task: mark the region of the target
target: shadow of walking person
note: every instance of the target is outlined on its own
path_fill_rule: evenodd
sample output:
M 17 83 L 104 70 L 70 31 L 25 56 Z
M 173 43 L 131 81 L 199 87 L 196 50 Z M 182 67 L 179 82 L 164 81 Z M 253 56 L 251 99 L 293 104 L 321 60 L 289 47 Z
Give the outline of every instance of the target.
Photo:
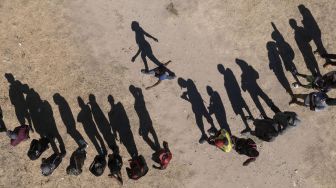
M 124 145 L 126 148 L 131 157 L 133 158 L 138 156 L 138 151 L 136 146 L 128 117 L 123 105 L 119 102 L 115 104 L 114 98 L 110 95 L 109 94 L 108 99 L 108 100 L 111 106 L 111 110 L 108 114 L 113 133 L 116 139 L 118 140 L 118 135 L 119 137 L 120 143 Z
M 81 97 L 78 97 L 77 100 L 81 110 L 78 115 L 77 120 L 78 122 L 82 123 L 84 130 L 96 149 L 99 155 L 104 156 L 107 154 L 106 148 L 103 140 L 97 129 L 97 128 L 92 118 L 91 110 L 89 106 L 90 105 L 85 104 L 85 103 Z
M 321 37 L 321 31 L 314 17 L 308 8 L 307 9 L 304 5 L 300 4 L 298 7 L 299 10 L 303 18 L 302 22 L 304 29 L 310 36 L 312 40 L 313 40 L 315 44 L 317 49 L 313 52 L 318 52 L 320 55 L 327 54 L 327 51 L 324 46 Z M 331 60 L 330 59 L 326 59 L 327 63 Z
M 279 52 L 276 47 L 276 43 L 271 41 L 266 44 L 267 51 L 268 49 L 269 68 L 273 71 L 277 78 L 280 83 L 286 91 L 290 96 L 292 99 L 293 95 L 293 92 L 284 72 L 284 71 L 280 57 Z
M 31 115 L 32 120 L 35 130 L 40 136 L 42 138 L 47 137 L 49 140 L 52 148 L 55 154 L 61 154 L 62 157 L 64 157 L 66 153 L 65 146 L 63 140 L 58 131 L 54 117 L 52 108 L 48 101 L 44 100 L 41 99 L 39 94 L 32 88 L 29 88 L 28 85 L 24 85 L 24 92 L 27 94 L 26 99 L 28 108 Z M 57 140 L 59 147 L 60 148 L 57 147 L 56 142 Z
M 312 39 L 303 27 L 298 26 L 296 20 L 292 19 L 290 19 L 289 22 L 290 25 L 293 29 L 294 30 L 295 40 L 298 46 L 298 47 L 302 54 L 307 67 L 310 72 L 314 75 L 321 75 L 319 69 L 316 59 L 313 53 L 311 45 L 309 43 Z
M 236 62 L 240 67 L 242 71 L 241 80 L 241 85 L 243 92 L 247 91 L 250 95 L 256 106 L 260 112 L 263 117 L 267 117 L 266 113 L 262 105 L 261 104 L 259 97 L 264 100 L 267 105 L 275 112 L 273 113 L 280 112 L 280 110 L 266 94 L 260 87 L 257 82 L 257 79 L 259 79 L 259 73 L 250 65 L 249 65 L 244 61 L 240 59 L 236 59 Z
M 3 112 L 1 108 L 1 105 L 0 108 L 0 132 L 6 132 L 7 130 L 7 129 L 3 120 Z
M 15 80 L 14 76 L 10 73 L 6 73 L 5 76 L 10 85 L 9 86 L 9 96 L 11 103 L 14 107 L 15 111 L 15 113 L 20 124 L 21 126 L 26 125 L 26 120 L 31 130 L 33 130 L 32 127 L 32 123 L 31 119 L 26 102 L 23 91 L 23 86 L 21 82 L 19 80 Z
M 136 33 L 135 34 L 136 42 L 139 48 L 137 52 L 132 58 L 132 62 L 134 62 L 138 55 L 141 53 L 141 57 L 143 61 L 145 67 L 144 71 L 147 73 L 149 70 L 147 62 L 146 57 L 148 58 L 154 63 L 158 66 L 162 66 L 162 64 L 154 55 L 151 47 L 149 43 L 146 41 L 145 36 L 150 38 L 157 42 L 159 40 L 149 34 L 141 28 L 138 22 L 134 21 L 133 21 L 131 25 L 132 30 Z
M 90 94 L 89 97 L 89 104 L 91 107 L 91 111 L 96 124 L 102 135 L 108 145 L 109 148 L 114 152 L 115 152 L 119 153 L 118 148 L 116 144 L 114 135 L 112 133 L 112 129 L 108 120 L 104 114 L 100 107 L 96 101 L 96 97 L 92 94 Z
M 217 130 L 215 127 L 212 119 L 204 104 L 204 102 L 200 94 L 197 89 L 196 85 L 194 84 L 193 80 L 190 79 L 186 80 L 182 78 L 178 78 L 178 84 L 179 84 L 181 88 L 187 88 L 185 89 L 187 90 L 182 93 L 181 98 L 191 103 L 192 108 L 193 112 L 195 115 L 196 123 L 202 134 L 200 140 L 199 138 L 199 143 L 204 143 L 207 139 L 207 135 L 204 128 L 203 118 L 204 116 L 207 120 L 209 124 L 210 122 L 211 128 L 207 131 L 210 132 L 216 132 Z
M 213 90 L 211 86 L 208 86 L 206 87 L 208 95 L 210 96 L 210 100 L 209 104 L 208 111 L 210 115 L 214 114 L 218 123 L 220 126 L 220 128 L 224 129 L 231 134 L 231 131 L 229 126 L 227 122 L 226 114 L 224 106 L 220 96 L 218 92 Z
M 299 81 L 295 73 L 293 72 L 297 72 L 297 69 L 294 63 L 295 54 L 294 51 L 290 45 L 285 40 L 283 36 L 277 28 L 273 22 L 271 23 L 274 30 L 271 35 L 272 38 L 275 42 L 276 47 L 281 58 L 283 62 L 284 66 L 286 70 L 287 71 L 291 72 L 292 75 L 296 82 L 298 82 Z
M 231 69 L 229 68 L 225 68 L 222 64 L 218 64 L 217 66 L 218 70 L 224 77 L 224 83 L 225 89 L 227 93 L 233 110 L 235 114 L 240 116 L 246 128 L 242 131 L 242 133 L 250 131 L 250 128 L 248 124 L 244 110 L 244 108 L 248 115 L 248 116 L 252 116 L 252 114 L 250 110 L 242 96 L 240 87 Z
M 134 106 L 134 108 L 139 118 L 139 134 L 144 140 L 152 149 L 152 150 L 156 151 L 160 150 L 160 144 L 156 133 L 154 129 L 153 124 L 145 103 L 143 94 L 141 88 L 136 87 L 132 85 L 128 87 L 130 88 L 129 89 L 135 99 Z M 153 140 L 149 138 L 149 133 L 152 136 Z
M 83 137 L 76 128 L 76 122 L 73 115 L 72 111 L 68 103 L 63 96 L 62 96 L 58 93 L 57 93 L 53 95 L 53 99 L 56 105 L 58 105 L 60 115 L 63 122 L 66 128 L 68 134 L 73 138 L 80 148 L 86 148 L 87 144 Z

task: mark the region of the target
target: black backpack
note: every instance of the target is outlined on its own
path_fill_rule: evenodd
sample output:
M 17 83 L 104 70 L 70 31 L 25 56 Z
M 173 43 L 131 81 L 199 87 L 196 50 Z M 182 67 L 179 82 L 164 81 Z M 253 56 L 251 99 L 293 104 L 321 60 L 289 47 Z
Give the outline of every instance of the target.
M 280 129 L 280 127 L 278 123 L 271 119 L 256 119 L 254 122 L 255 128 L 254 135 L 260 139 L 264 141 L 270 142 L 274 140 L 274 138 L 278 136 Z
M 287 111 L 283 111 L 285 112 L 280 112 L 276 113 L 273 117 L 273 120 L 277 122 L 277 123 L 281 125 L 281 126 L 280 133 L 289 127 L 294 127 L 298 125 L 300 121 L 297 114 L 295 112 Z
M 84 164 L 84 162 L 86 158 L 86 151 L 82 149 L 76 149 L 78 150 L 74 151 L 70 159 L 70 164 L 67 168 L 66 170 L 68 175 L 73 175 L 77 176 L 82 173 L 82 168 Z
M 95 175 L 96 176 L 101 176 L 103 174 L 106 167 L 106 163 L 107 163 L 104 155 L 97 155 L 94 159 L 94 160 L 91 164 L 89 169 L 91 173 Z
M 143 156 L 141 155 L 131 160 L 130 161 L 130 168 L 126 168 L 127 173 L 130 179 L 132 179 L 136 180 L 146 175 L 148 171 L 149 170 L 146 162 Z
M 32 160 L 35 160 L 39 158 L 43 152 L 47 150 L 49 147 L 49 139 L 48 139 L 44 137 L 38 140 L 34 139 L 33 139 L 30 145 L 30 147 L 27 153 L 28 157 Z

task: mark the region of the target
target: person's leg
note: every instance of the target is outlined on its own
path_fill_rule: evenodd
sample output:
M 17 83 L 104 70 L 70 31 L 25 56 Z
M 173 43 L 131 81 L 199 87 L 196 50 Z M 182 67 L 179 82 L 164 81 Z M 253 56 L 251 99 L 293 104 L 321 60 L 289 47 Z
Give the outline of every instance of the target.
M 158 66 L 164 66 L 152 53 L 151 54 L 147 54 L 147 57 L 154 63 Z
M 143 61 L 145 67 L 145 71 L 149 71 L 148 64 L 146 58 L 147 55 L 143 52 L 141 52 L 141 57 Z
M 205 143 L 203 142 L 207 140 L 207 136 L 204 129 L 204 126 L 202 116 L 203 118 L 202 114 L 196 114 L 195 112 L 195 115 L 196 123 L 201 132 L 201 134 L 202 134 L 200 139 L 199 142 L 200 143 Z
M 292 104 L 296 104 L 301 106 L 305 106 L 304 101 L 308 94 L 294 94 L 293 97 L 292 102 L 291 100 L 290 105 Z M 303 100 L 302 102 L 297 99 L 301 99 Z
M 330 106 L 335 106 L 336 104 L 336 98 L 327 98 L 326 101 L 327 105 Z

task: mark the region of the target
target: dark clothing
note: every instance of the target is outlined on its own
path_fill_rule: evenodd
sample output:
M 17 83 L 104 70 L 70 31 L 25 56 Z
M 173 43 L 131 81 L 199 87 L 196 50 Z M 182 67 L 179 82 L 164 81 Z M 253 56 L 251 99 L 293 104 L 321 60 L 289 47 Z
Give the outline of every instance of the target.
M 108 166 L 112 175 L 118 175 L 116 174 L 120 173 L 121 169 L 123 164 L 121 156 L 118 154 L 111 154 L 113 155 L 109 155 Z
M 11 139 L 10 143 L 12 146 L 16 146 L 17 145 L 21 142 L 26 140 L 29 139 L 29 127 L 26 125 L 22 125 L 17 127 L 12 131 L 8 131 L 8 135 Z
M 30 145 L 30 147 L 27 153 L 28 157 L 32 160 L 35 160 L 39 158 L 43 152 L 47 150 L 49 147 L 49 139 L 48 139 L 44 137 L 40 139 L 39 140 L 33 139 Z
M 256 119 L 254 122 L 255 128 L 254 135 L 260 139 L 264 141 L 270 142 L 273 141 L 276 136 L 278 136 L 280 128 L 279 124 L 274 121 L 275 120 L 269 119 Z
M 42 159 L 42 163 L 40 167 L 43 175 L 46 176 L 48 176 L 52 174 L 53 172 L 59 165 L 62 161 L 62 159 L 61 155 L 55 153 L 50 156 L 50 157 L 46 159 L 44 158 Z
M 254 158 L 259 156 L 259 152 L 257 151 L 257 147 L 255 142 L 252 139 L 248 138 L 249 139 L 241 138 L 237 138 L 235 139 L 234 148 L 238 154 L 243 155 L 245 155 L 249 157 L 254 157 Z
M 86 158 L 86 151 L 83 149 L 76 149 L 78 150 L 74 151 L 70 159 L 70 164 L 67 168 L 66 170 L 68 175 L 73 175 L 77 176 L 82 173 L 82 169 L 84 164 L 84 162 Z
M 142 155 L 141 155 L 129 160 L 130 164 L 130 168 L 127 167 L 126 170 L 128 175 L 130 179 L 136 180 L 146 175 L 148 171 L 148 167 L 144 158 Z
M 89 171 L 90 169 L 90 172 L 96 176 L 101 176 L 103 173 L 105 169 L 106 165 L 106 160 L 104 155 L 97 155 L 94 159 L 94 160 L 90 166 Z

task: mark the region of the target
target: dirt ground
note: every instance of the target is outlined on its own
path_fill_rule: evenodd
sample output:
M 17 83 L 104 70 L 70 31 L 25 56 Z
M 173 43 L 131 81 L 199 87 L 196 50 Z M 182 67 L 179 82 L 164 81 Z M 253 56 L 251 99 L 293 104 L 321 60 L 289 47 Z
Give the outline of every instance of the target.
M 178 1 L 160 0 L 132 0 L 128 1 L 116 0 L 74 0 L 70 1 L 58 0 L 0 0 L 0 75 L 11 72 L 16 79 L 32 88 L 45 100 L 51 104 L 58 129 L 65 143 L 67 154 L 62 163 L 50 177 L 42 177 L 39 167 L 41 160 L 30 161 L 26 154 L 31 141 L 22 142 L 19 146 L 11 148 L 5 133 L 1 133 L 0 144 L 0 187 L 114 187 L 119 185 L 108 177 L 108 168 L 100 178 L 94 176 L 87 170 L 97 152 L 85 133 L 81 123 L 77 122 L 76 126 L 89 145 L 83 173 L 79 177 L 65 175 L 71 153 L 77 148 L 76 142 L 67 134 L 57 106 L 53 100 L 53 94 L 60 93 L 67 101 L 76 120 L 80 110 L 76 97 L 81 96 L 87 103 L 89 94 L 94 94 L 98 103 L 106 116 L 111 108 L 107 99 L 108 95 L 112 95 L 116 101 L 122 103 L 127 113 L 139 154 L 144 155 L 150 169 L 146 176 L 137 181 L 129 180 L 123 168 L 124 187 L 240 187 L 244 188 L 275 187 L 279 188 L 298 187 L 336 187 L 336 151 L 334 141 L 335 135 L 335 109 L 330 108 L 326 111 L 315 113 L 306 108 L 289 106 L 290 97 L 270 68 L 266 43 L 272 40 L 272 21 L 295 52 L 294 60 L 299 72 L 308 73 L 303 57 L 294 39 L 294 33 L 289 24 L 289 19 L 294 18 L 301 27 L 302 16 L 298 9 L 298 4 L 303 4 L 310 10 L 321 30 L 323 43 L 328 52 L 336 52 L 336 45 L 334 45 L 336 20 L 335 3 L 331 0 L 285 0 L 281 1 L 273 0 L 207 0 Z M 178 85 L 177 80 L 165 81 L 151 90 L 144 90 L 146 86 L 153 84 L 156 80 L 139 72 L 143 65 L 140 57 L 132 64 L 131 59 L 138 49 L 131 26 L 131 21 L 138 21 L 142 29 L 159 39 L 158 43 L 148 38 L 156 57 L 162 61 L 173 60 L 169 66 L 179 77 L 193 80 L 206 105 L 210 104 L 206 86 L 210 86 L 220 94 L 225 110 L 228 123 L 233 134 L 238 136 L 244 125 L 242 119 L 234 112 L 224 84 L 224 78 L 217 68 L 218 63 L 231 69 L 240 86 L 242 70 L 235 62 L 236 58 L 244 60 L 259 73 L 258 85 L 281 110 L 290 110 L 298 113 L 302 121 L 301 125 L 280 136 L 273 143 L 257 142 L 260 153 L 258 160 L 246 167 L 241 165 L 247 157 L 239 155 L 235 152 L 225 153 L 207 144 L 198 144 L 201 133 L 197 126 L 190 103 L 180 98 L 184 90 Z M 135 99 L 129 90 L 130 85 L 142 88 L 147 109 L 160 142 L 168 140 L 173 158 L 167 170 L 162 171 L 151 168 L 154 163 L 151 159 L 153 151 L 139 135 L 139 118 L 134 108 Z M 15 114 L 14 108 L 9 99 L 9 85 L 5 77 L 1 75 L 0 84 L 0 102 L 7 128 L 12 129 L 19 124 Z M 254 116 L 259 116 L 260 112 L 248 92 L 242 91 L 242 96 Z M 124 146 L 117 141 L 126 167 L 130 156 Z M 315 55 L 322 74 L 334 69 L 323 67 L 324 60 Z M 271 109 L 261 100 L 267 114 L 273 116 Z M 290 73 L 285 71 L 289 83 L 295 82 Z M 308 93 L 306 89 L 293 89 L 294 93 Z M 36 133 L 30 133 L 31 139 L 39 137 Z M 42 157 L 48 157 L 51 152 L 50 148 Z M 206 131 L 210 126 L 204 118 Z M 312 49 L 315 50 L 315 44 L 311 41 Z M 153 63 L 149 62 L 150 67 L 154 67 Z M 336 96 L 333 91 L 329 96 Z M 217 128 L 218 123 L 213 115 Z

